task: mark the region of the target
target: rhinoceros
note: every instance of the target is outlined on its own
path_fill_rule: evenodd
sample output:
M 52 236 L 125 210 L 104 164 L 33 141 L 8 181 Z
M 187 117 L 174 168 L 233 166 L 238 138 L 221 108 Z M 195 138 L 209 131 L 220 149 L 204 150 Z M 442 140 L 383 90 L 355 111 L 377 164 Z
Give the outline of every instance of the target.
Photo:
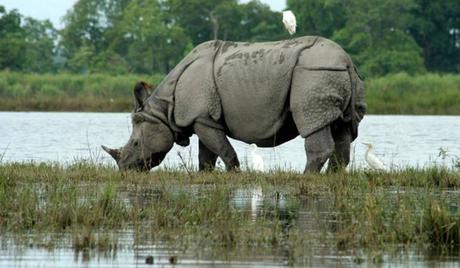
M 224 162 L 227 170 L 238 170 L 240 164 L 236 153 L 227 137 L 264 147 L 273 147 L 293 139 L 299 135 L 304 138 L 307 162 L 305 172 L 318 172 L 329 158 L 330 162 L 328 169 L 336 170 L 349 164 L 350 144 L 358 136 L 358 125 L 365 113 L 364 86 L 349 56 L 339 45 L 325 38 L 313 36 L 303 37 L 281 41 L 257 43 L 235 42 L 215 40 L 203 43 L 194 48 L 162 81 L 150 95 L 148 83 L 140 82 L 134 88 L 134 109 L 131 116 L 133 127 L 131 136 L 127 144 L 119 149 L 104 148 L 116 161 L 121 170 L 134 169 L 146 171 L 160 164 L 175 143 L 184 146 L 188 145 L 190 135 L 197 134 L 199 141 L 199 170 L 213 169 L 218 156 Z

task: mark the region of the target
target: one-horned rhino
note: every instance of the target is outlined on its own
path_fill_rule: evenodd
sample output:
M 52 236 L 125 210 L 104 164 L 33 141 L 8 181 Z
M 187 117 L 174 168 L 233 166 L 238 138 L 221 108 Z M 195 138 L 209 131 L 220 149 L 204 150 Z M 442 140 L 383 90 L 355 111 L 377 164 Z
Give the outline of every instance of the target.
M 239 160 L 227 136 L 248 143 L 254 143 L 261 147 L 274 147 L 300 135 L 304 138 L 307 161 L 305 172 L 319 172 L 326 161 L 330 159 L 329 169 L 334 170 L 349 164 L 350 144 L 358 135 L 358 125 L 365 114 L 364 87 L 349 56 L 341 47 L 332 41 L 321 37 L 306 36 L 278 42 L 252 43 L 232 42 L 215 40 L 203 43 L 194 48 L 163 80 L 150 95 L 148 85 L 142 82 L 138 83 L 134 89 L 135 105 L 132 115 L 133 131 L 127 144 L 119 149 L 104 148 L 117 162 L 120 169 L 149 170 L 160 163 L 175 142 L 183 146 L 188 145 L 190 136 L 196 134 L 199 139 L 199 170 L 215 168 L 217 156 L 222 159 L 228 170 L 239 169 Z

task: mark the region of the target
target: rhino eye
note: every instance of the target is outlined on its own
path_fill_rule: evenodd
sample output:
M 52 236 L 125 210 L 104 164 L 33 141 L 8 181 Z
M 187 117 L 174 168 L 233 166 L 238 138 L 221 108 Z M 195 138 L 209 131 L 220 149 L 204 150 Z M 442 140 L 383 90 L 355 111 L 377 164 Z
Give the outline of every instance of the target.
M 133 145 L 136 146 L 140 145 L 139 144 L 138 141 L 134 141 Z

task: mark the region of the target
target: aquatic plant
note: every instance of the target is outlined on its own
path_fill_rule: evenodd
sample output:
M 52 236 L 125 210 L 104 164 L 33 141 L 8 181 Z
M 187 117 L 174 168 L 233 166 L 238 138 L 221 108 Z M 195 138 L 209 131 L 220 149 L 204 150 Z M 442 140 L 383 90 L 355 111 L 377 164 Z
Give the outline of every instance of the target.
M 355 255 L 356 262 L 361 262 L 363 258 L 376 262 L 382 261 L 384 252 L 403 246 L 408 248 L 419 247 L 443 248 L 454 249 L 460 247 L 460 214 L 458 207 L 460 196 L 456 191 L 446 191 L 460 186 L 460 175 L 457 170 L 434 167 L 419 170 L 415 169 L 395 170 L 390 172 L 354 171 L 350 173 L 334 173 L 305 175 L 293 172 L 254 173 L 250 172 L 190 172 L 168 169 L 147 173 L 128 172 L 122 173 L 110 166 L 94 165 L 87 162 L 78 162 L 67 166 L 50 163 L 2 163 L 0 167 L 0 238 L 5 235 L 34 234 L 36 245 L 45 244 L 49 247 L 62 245 L 58 238 L 65 234 L 71 234 L 70 246 L 77 250 L 113 250 L 121 246 L 113 234 L 128 228 L 134 230 L 134 244 L 168 244 L 174 248 L 217 254 L 224 252 L 235 254 L 244 254 L 256 248 L 279 252 L 286 256 L 286 263 L 294 265 L 306 265 L 315 245 L 324 245 Z M 255 213 L 252 204 L 238 202 L 249 189 L 260 189 L 261 193 Z M 358 252 L 369 253 L 367 258 Z M 22 244 L 20 239 L 14 243 Z

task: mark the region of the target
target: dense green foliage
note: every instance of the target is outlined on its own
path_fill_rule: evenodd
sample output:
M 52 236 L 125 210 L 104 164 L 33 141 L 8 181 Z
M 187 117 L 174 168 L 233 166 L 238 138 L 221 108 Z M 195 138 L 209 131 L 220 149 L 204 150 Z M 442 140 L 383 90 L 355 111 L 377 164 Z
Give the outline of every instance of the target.
M 39 21 L 32 18 L 24 18 L 15 10 L 8 12 L 0 5 L 0 70 L 8 69 L 18 71 L 41 72 L 46 72 L 53 71 L 56 67 L 53 59 L 55 51 L 54 43 L 57 39 L 56 31 L 49 21 Z
M 326 36 L 334 40 L 344 47 L 350 54 L 364 76 L 379 76 L 391 73 L 406 72 L 411 74 L 420 73 L 425 70 L 441 72 L 458 72 L 460 68 L 460 2 L 455 0 L 437 1 L 415 0 L 377 0 L 373 1 L 361 0 L 344 1 L 336 0 L 287 0 L 288 7 L 298 14 L 299 34 L 314 34 Z
M 136 81 L 144 80 L 156 85 L 161 81 L 164 75 L 126 75 L 114 76 L 106 74 L 92 74 L 88 75 L 70 74 L 28 74 L 13 72 L 0 72 L 0 109 L 5 111 L 12 110 L 72 111 L 130 111 L 132 107 L 132 90 Z M 449 74 L 443 75 L 429 73 L 425 74 L 412 76 L 405 73 L 399 73 L 383 77 L 366 79 L 365 84 L 366 99 L 368 106 L 368 113 L 373 114 L 443 114 L 456 115 L 460 114 L 460 75 Z
M 135 73 L 147 74 L 168 72 L 194 46 L 204 41 L 215 39 L 239 41 L 262 41 L 279 40 L 289 37 L 281 22 L 281 13 L 273 11 L 266 5 L 256 0 L 241 4 L 238 0 L 163 0 L 78 0 L 64 17 L 65 27 L 57 32 L 49 21 L 40 21 L 22 16 L 15 10 L 8 11 L 0 6 L 0 70 L 8 70 L 42 73 L 60 71 L 83 73 L 109 73 L 114 74 Z M 364 76 L 372 77 L 401 72 L 412 74 L 421 73 L 426 70 L 440 72 L 458 72 L 460 59 L 460 2 L 456 0 L 435 1 L 417 0 L 378 0 L 374 1 L 360 0 L 343 1 L 337 0 L 287 0 L 287 7 L 297 15 L 298 29 L 296 36 L 307 35 L 320 35 L 335 40 L 348 51 Z

